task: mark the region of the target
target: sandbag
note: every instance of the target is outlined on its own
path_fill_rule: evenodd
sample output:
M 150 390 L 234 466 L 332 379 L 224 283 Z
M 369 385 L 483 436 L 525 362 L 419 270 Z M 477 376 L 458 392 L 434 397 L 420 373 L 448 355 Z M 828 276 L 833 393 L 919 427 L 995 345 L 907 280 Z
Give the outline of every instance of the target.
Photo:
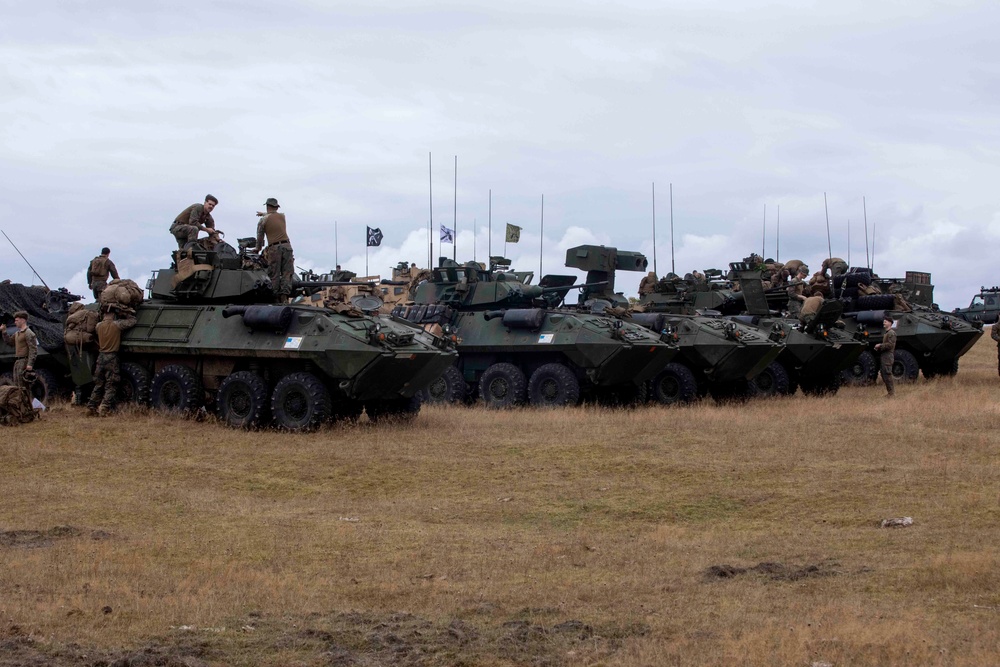
M 112 280 L 100 295 L 100 304 L 106 306 L 122 306 L 130 308 L 134 308 L 143 302 L 143 291 L 134 281 L 127 279 L 120 280 Z

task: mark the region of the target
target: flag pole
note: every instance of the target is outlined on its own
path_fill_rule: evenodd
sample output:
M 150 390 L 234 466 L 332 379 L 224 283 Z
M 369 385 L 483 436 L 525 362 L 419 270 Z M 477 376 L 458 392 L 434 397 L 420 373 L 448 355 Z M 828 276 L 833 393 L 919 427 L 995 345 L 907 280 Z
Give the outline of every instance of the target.
M 507 251 L 507 240 L 506 227 L 505 230 L 504 251 L 504 256 L 506 259 Z M 509 222 L 505 224 L 509 225 Z
M 477 247 L 476 230 L 477 220 L 478 219 L 474 218 L 473 240 L 474 244 L 474 257 L 473 261 L 477 263 Z
M 763 214 L 762 237 L 762 251 L 761 260 L 765 259 L 766 255 L 766 203 L 764 203 L 763 208 Z
M 671 242 L 671 272 L 676 275 L 674 252 L 674 233 L 673 214 L 672 191 L 672 182 L 669 186 L 670 198 L 670 220 Z
M 869 252 L 869 241 L 867 221 L 865 197 L 863 195 L 863 201 L 864 223 L 866 243 L 866 263 L 869 269 L 871 268 L 871 260 Z
M 778 262 L 780 261 L 780 204 L 777 207 L 777 218 L 776 241 L 776 252 L 775 261 Z
M 367 277 L 369 269 L 368 256 L 368 249 L 369 247 L 366 238 L 366 261 L 365 274 Z
M 491 228 L 492 220 L 492 191 L 490 187 L 488 198 L 488 262 L 491 255 L 492 257 L 491 239 L 492 241 L 492 226 Z
M 338 223 L 335 219 L 335 266 L 339 266 L 338 243 Z
M 827 201 L 827 196 L 825 191 L 824 193 L 824 206 L 826 217 L 826 223 L 828 239 L 828 257 L 832 257 L 832 246 L 830 238 L 830 233 L 828 212 Z

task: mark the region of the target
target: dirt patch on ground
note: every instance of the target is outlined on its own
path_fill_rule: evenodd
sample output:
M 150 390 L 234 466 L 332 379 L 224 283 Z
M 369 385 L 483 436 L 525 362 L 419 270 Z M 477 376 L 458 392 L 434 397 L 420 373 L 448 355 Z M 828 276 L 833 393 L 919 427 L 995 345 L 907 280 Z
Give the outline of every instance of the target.
M 775 581 L 796 581 L 809 578 L 833 576 L 841 573 L 836 562 L 824 561 L 816 564 L 796 565 L 791 565 L 778 562 L 761 562 L 754 566 L 740 567 L 726 564 L 709 566 L 704 573 L 705 579 L 711 581 L 723 579 L 729 579 L 744 575 L 754 575 Z
M 48 547 L 60 540 L 85 537 L 94 540 L 105 540 L 111 537 L 110 533 L 100 530 L 87 531 L 71 526 L 57 526 L 47 530 L 20 530 L 0 531 L 0 547 L 19 548 L 37 548 Z
M 540 667 L 550 667 L 610 660 L 628 638 L 648 634 L 649 628 L 643 625 L 593 625 L 576 619 L 539 621 L 524 618 L 480 623 L 459 619 L 435 622 L 404 612 L 383 615 L 361 612 L 348 612 L 329 614 L 313 614 L 304 619 L 250 615 L 227 631 L 203 634 L 196 628 L 185 629 L 180 634 L 152 639 L 146 646 L 135 649 L 87 649 L 74 644 L 58 646 L 37 639 L 14 625 L 0 631 L 0 667 L 28 666 L 33 667 L 202 667 L 212 664 L 267 662 L 270 656 L 293 656 L 312 665 L 317 660 L 331 667 L 372 667 L 389 664 L 416 667 L 503 662 Z
M 208 643 L 193 643 L 172 645 L 155 643 L 135 650 L 101 651 L 85 648 L 75 644 L 56 646 L 42 643 L 15 624 L 0 631 L 0 667 L 208 667 L 212 657 Z

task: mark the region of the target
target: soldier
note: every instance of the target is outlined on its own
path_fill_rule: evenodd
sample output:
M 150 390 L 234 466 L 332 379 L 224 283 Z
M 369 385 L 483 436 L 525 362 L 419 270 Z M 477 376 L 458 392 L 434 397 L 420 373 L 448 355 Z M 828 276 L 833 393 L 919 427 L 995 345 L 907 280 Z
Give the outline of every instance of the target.
M 703 284 L 707 282 L 705 274 L 697 270 L 693 270 L 691 275 L 693 279 L 696 284 Z
M 287 302 L 291 292 L 291 282 L 293 278 L 294 264 L 293 252 L 286 229 L 286 219 L 284 214 L 278 212 L 279 205 L 276 198 L 267 198 L 265 204 L 267 212 L 257 212 L 259 219 L 257 230 L 257 250 L 261 250 L 266 235 L 268 243 L 265 253 L 265 257 L 268 263 L 268 274 L 272 283 L 272 289 L 278 297 L 279 302 Z
M 893 321 L 890 315 L 884 315 L 883 324 L 885 332 L 882 342 L 875 345 L 875 350 L 880 353 L 880 373 L 885 384 L 888 397 L 892 397 L 895 395 L 894 388 L 894 380 L 892 372 L 892 368 L 894 361 L 894 351 L 896 343 L 896 333 L 892 329 Z
M 998 360 L 998 374 L 1000 374 L 1000 321 L 999 321 L 991 326 L 991 338 L 997 342 Z
M 95 301 L 99 301 L 100 295 L 107 285 L 109 275 L 116 280 L 120 278 L 115 265 L 109 258 L 110 250 L 108 247 L 104 247 L 99 255 L 92 260 L 87 271 L 87 278 L 88 286 L 92 289 Z
M 651 293 L 654 291 L 654 287 L 657 282 L 657 278 L 655 272 L 650 271 L 640 282 L 638 290 L 638 295 L 643 296 Z
M 800 267 L 805 265 L 804 261 L 794 259 L 784 263 L 784 269 L 787 271 L 790 278 L 794 278 L 797 272 Z M 807 268 L 807 274 L 808 272 L 808 266 Z
M 116 319 L 114 307 L 103 307 L 103 320 L 95 326 L 100 351 L 94 373 L 94 386 L 88 405 L 89 414 L 105 416 L 112 411 L 115 405 L 120 375 L 118 352 L 120 348 L 122 333 L 135 326 L 136 320 L 133 314 L 123 319 Z
M 848 269 L 847 261 L 846 263 L 842 258 L 833 257 L 824 260 L 821 267 L 821 271 L 825 277 L 827 271 L 831 270 L 831 277 L 835 277 L 846 273 Z
M 805 281 L 808 274 L 808 268 L 801 264 L 797 270 L 795 278 L 790 281 L 786 290 L 788 297 L 788 303 L 787 308 L 790 316 L 798 316 L 806 297 L 804 295 Z
M 800 321 L 806 329 L 816 317 L 823 304 L 824 300 L 822 293 L 805 288 L 804 295 L 807 297 L 801 306 L 801 310 L 799 314 Z
M 7 334 L 7 328 L 5 324 L 0 324 L 0 334 L 6 344 L 14 346 L 16 359 L 13 369 L 14 384 L 23 388 L 28 388 L 30 379 L 25 377 L 25 372 L 33 370 L 37 354 L 37 340 L 36 336 L 27 325 L 28 314 L 24 311 L 19 311 L 14 314 L 14 322 L 17 330 L 13 335 Z
M 215 228 L 214 218 L 210 215 L 218 203 L 218 199 L 209 193 L 202 204 L 195 203 L 183 210 L 175 219 L 170 228 L 170 233 L 174 235 L 178 243 L 178 248 L 183 249 L 187 243 L 197 242 L 199 230 L 209 233 L 207 241 L 212 247 L 217 242 L 222 231 Z

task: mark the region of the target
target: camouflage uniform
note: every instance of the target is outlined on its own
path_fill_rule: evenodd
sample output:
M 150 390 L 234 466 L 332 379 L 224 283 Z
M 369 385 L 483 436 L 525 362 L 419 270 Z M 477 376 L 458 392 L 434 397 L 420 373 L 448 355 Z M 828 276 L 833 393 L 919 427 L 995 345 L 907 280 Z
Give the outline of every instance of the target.
M 13 369 L 14 384 L 18 386 L 27 387 L 23 377 L 25 370 L 30 366 L 33 370 L 37 354 L 37 339 L 35 334 L 26 326 L 23 331 L 17 331 L 13 334 L 3 333 L 3 339 L 6 344 L 14 346 L 16 358 Z
M 896 332 L 891 328 L 885 331 L 884 336 L 879 348 L 880 356 L 880 373 L 887 390 L 888 396 L 894 396 L 894 380 L 892 372 L 892 368 L 894 361 L 894 351 L 896 343 Z
M 641 281 L 639 285 L 638 292 L 640 296 L 653 293 L 655 285 L 657 282 L 656 274 L 653 272 L 649 272 Z
M 132 316 L 124 319 L 103 320 L 97 325 L 96 330 L 100 351 L 96 364 L 94 374 L 94 387 L 87 408 L 93 413 L 108 414 L 115 406 L 120 378 L 120 370 L 118 354 L 120 347 L 122 333 L 135 326 L 136 318 Z
M 790 316 L 797 317 L 801 310 L 804 299 L 803 292 L 806 285 L 805 281 L 799 278 L 795 278 L 789 282 L 786 292 L 788 296 L 788 301 L 787 308 Z
M 262 248 L 265 236 L 269 244 L 263 254 L 268 264 L 268 274 L 272 284 L 272 291 L 282 300 L 287 300 L 291 293 L 291 283 L 294 278 L 294 255 L 286 229 L 286 220 L 285 215 L 274 210 L 269 212 L 261 217 L 257 229 L 257 249 Z M 268 199 L 268 207 L 278 209 L 276 200 Z
M 802 306 L 799 314 L 799 318 L 802 324 L 808 327 L 816 317 L 823 304 L 824 300 L 823 296 L 819 294 L 814 294 L 806 299 Z
M 809 285 L 812 286 L 814 291 L 818 291 L 825 296 L 830 296 L 830 281 L 821 271 L 816 273 L 810 278 Z
M 95 301 L 99 301 L 100 295 L 107 285 L 109 275 L 116 280 L 120 279 L 115 265 L 111 259 L 106 255 L 102 254 L 94 258 L 89 265 L 87 272 L 87 279 L 88 285 L 92 290 Z
M 183 249 L 186 244 L 197 241 L 201 226 L 214 230 L 215 226 L 214 219 L 210 213 L 206 212 L 204 204 L 196 203 L 188 207 L 177 216 L 170 227 L 170 233 L 174 235 L 178 243 L 178 248 Z
M 999 321 L 991 326 L 991 338 L 997 342 L 998 358 L 998 374 L 1000 374 L 1000 321 Z

